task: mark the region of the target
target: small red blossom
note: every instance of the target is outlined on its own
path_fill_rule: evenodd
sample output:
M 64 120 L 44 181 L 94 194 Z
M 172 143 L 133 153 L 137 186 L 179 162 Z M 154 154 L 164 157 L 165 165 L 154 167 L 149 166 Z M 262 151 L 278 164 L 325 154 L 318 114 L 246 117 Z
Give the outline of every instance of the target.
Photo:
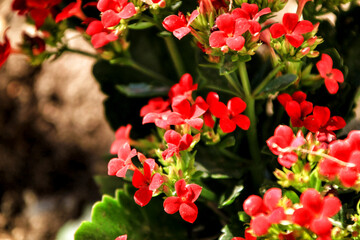
M 68 5 L 56 16 L 55 21 L 57 23 L 65 19 L 75 16 L 82 20 L 85 20 L 86 18 L 86 17 L 82 11 L 81 7 L 82 3 L 82 0 L 76 0 L 76 2 L 73 2 Z
M 294 93 L 293 92 L 292 96 L 286 93 L 280 94 L 277 98 L 281 105 L 283 105 L 286 111 L 290 118 L 293 127 L 300 127 L 304 126 L 303 121 L 307 115 L 311 114 L 311 113 L 313 109 L 313 104 L 310 102 L 305 100 L 307 96 L 306 95 L 303 91 L 298 91 Z
M 155 97 L 157 98 L 150 99 L 148 102 L 148 104 L 141 108 L 140 112 L 140 116 L 143 117 L 147 114 L 150 113 L 161 113 L 166 111 L 169 110 L 169 106 L 170 104 L 168 100 L 164 100 L 160 97 Z
M 126 235 L 122 235 L 116 238 L 115 240 L 127 240 L 127 235 L 125 234 Z
M 179 211 L 181 217 L 186 221 L 192 223 L 196 220 L 198 213 L 198 207 L 193 203 L 197 200 L 201 193 L 202 187 L 196 184 L 190 184 L 186 185 L 185 179 L 180 179 L 175 184 L 175 188 L 177 196 L 173 196 L 166 198 L 163 204 L 164 211 L 169 214 L 173 214 Z
M 171 15 L 165 18 L 162 23 L 163 27 L 167 30 L 173 33 L 174 36 L 179 39 L 179 40 L 185 36 L 189 33 L 190 33 L 192 28 L 190 26 L 191 24 L 199 14 L 198 10 L 194 10 L 187 21 L 184 15 L 180 12 L 179 12 L 178 16 L 174 15 Z
M 227 105 L 219 101 L 213 99 L 210 106 L 210 111 L 215 117 L 220 118 L 220 127 L 224 133 L 228 133 L 233 132 L 236 128 L 236 126 L 240 127 L 241 129 L 246 130 L 250 127 L 250 119 L 245 115 L 241 114 L 246 108 L 246 103 L 242 99 L 238 97 L 234 97 L 228 101 Z
M 9 56 L 11 51 L 11 47 L 10 42 L 7 36 L 6 35 L 6 30 L 4 33 L 4 42 L 2 43 L 0 43 L 0 69 L 5 62 Z
M 139 171 L 141 170 L 135 169 L 132 181 L 133 186 L 138 189 L 135 193 L 134 198 L 135 202 L 142 207 L 148 204 L 150 201 L 152 197 L 154 191 L 158 189 L 163 183 L 164 182 L 162 177 L 160 173 L 158 173 L 152 174 L 153 171 L 156 165 L 155 160 L 153 159 L 148 159 L 144 161 L 143 169 L 143 173 Z
M 222 48 L 226 46 L 235 51 L 240 51 L 244 47 L 245 43 L 245 39 L 242 35 L 249 29 L 251 25 L 249 23 L 247 19 L 241 18 L 236 19 L 234 16 L 228 13 L 226 13 L 219 16 L 216 20 L 216 25 L 220 30 L 212 32 L 209 38 L 209 43 L 211 47 L 216 48 Z M 226 48 L 221 50 L 226 51 Z
M 113 41 L 116 41 L 118 38 L 118 36 L 104 28 L 103 24 L 99 20 L 95 20 L 91 22 L 90 23 L 87 28 L 86 33 L 91 36 L 91 42 L 94 47 L 95 48 L 99 48 L 104 46 Z
M 360 171 L 360 131 L 351 131 L 346 139 L 342 140 L 338 140 L 334 141 L 329 144 L 329 155 L 339 160 L 339 162 L 336 162 L 331 159 L 326 158 L 322 159 L 319 165 L 319 173 L 324 176 L 333 181 L 336 177 L 340 179 L 341 183 L 346 187 L 351 187 L 355 185 L 359 177 Z
M 329 134 L 333 134 L 333 131 L 341 129 L 345 127 L 346 123 L 344 119 L 342 117 L 338 116 L 334 116 L 330 117 L 331 115 L 330 109 L 326 107 L 316 106 L 315 106 L 313 110 L 313 114 L 305 118 L 304 123 L 305 128 L 312 132 L 319 132 Z
M 285 37 L 293 47 L 297 48 L 301 46 L 304 41 L 304 37 L 301 35 L 312 31 L 313 31 L 314 27 L 311 22 L 306 20 L 299 21 L 298 22 L 299 18 L 296 14 L 292 13 L 287 13 L 283 15 L 282 24 L 278 23 L 273 24 L 270 28 L 270 31 L 273 38 L 278 38 L 284 35 L 285 35 Z
M 136 169 L 131 160 L 132 157 L 136 156 L 137 152 L 135 148 L 131 150 L 129 143 L 124 143 L 119 149 L 118 154 L 118 158 L 114 158 L 109 161 L 108 166 L 108 175 L 112 176 L 116 175 L 118 177 L 125 177 L 127 170 L 129 169 L 133 170 Z
M 171 102 L 176 98 L 179 99 L 187 99 L 190 101 L 192 101 L 192 92 L 198 89 L 198 84 L 193 84 L 193 79 L 191 75 L 187 73 L 185 73 L 180 79 L 179 83 L 176 84 L 172 86 L 168 94 Z
M 172 115 L 172 111 L 170 110 L 167 111 L 159 113 L 149 113 L 145 115 L 143 119 L 142 124 L 153 123 L 159 128 L 168 129 L 170 125 L 170 123 L 168 123 L 168 118 L 171 113 Z
M 46 48 L 46 45 L 45 40 L 37 36 L 33 37 L 30 36 L 25 33 L 23 33 L 23 40 L 24 38 L 23 48 L 27 48 L 30 49 L 33 56 L 36 56 L 44 52 Z
M 121 126 L 116 130 L 115 135 L 115 140 L 112 144 L 110 148 L 110 153 L 113 154 L 117 154 L 121 146 L 122 146 L 126 143 L 129 143 L 129 145 L 131 140 L 130 137 L 130 132 L 132 127 L 131 124 L 129 124 L 125 126 Z
M 294 147 L 296 148 L 301 146 L 305 143 L 305 139 L 300 130 L 295 138 L 295 136 L 291 128 L 285 125 L 280 125 L 275 129 L 274 136 L 270 137 L 266 142 L 269 148 L 273 154 L 278 155 L 278 161 L 283 167 L 289 168 L 298 160 L 298 156 L 295 152 L 291 151 L 286 151 L 286 147 Z
M 189 101 L 186 99 L 175 99 L 175 100 L 172 104 L 172 106 L 173 112 L 169 114 L 168 118 L 167 119 L 167 123 L 171 125 L 176 125 L 187 124 L 192 127 L 193 127 L 198 130 L 202 129 L 203 123 L 203 119 L 199 118 L 206 112 L 207 108 L 207 105 L 202 104 L 205 102 L 202 100 L 198 100 L 202 98 L 201 97 L 197 97 L 199 98 L 195 101 L 195 104 L 191 105 Z
M 250 25 L 250 26 L 249 30 L 252 35 L 257 35 L 261 31 L 261 27 L 258 21 L 260 17 L 271 12 L 270 8 L 265 8 L 260 11 L 259 12 L 258 6 L 257 4 L 253 4 L 243 3 L 241 6 L 241 8 L 237 8 L 232 11 L 232 17 L 233 15 L 236 19 L 238 18 L 242 18 L 247 20 Z
M 339 199 L 335 197 L 330 196 L 322 197 L 319 192 L 314 189 L 307 189 L 301 194 L 300 198 L 300 202 L 303 207 L 295 210 L 292 217 L 292 221 L 297 224 L 308 228 L 315 233 L 320 237 L 330 237 L 332 223 L 327 219 L 335 215 L 340 211 L 341 207 L 341 203 Z
M 263 200 L 261 197 L 254 195 L 249 196 L 243 203 L 243 209 L 249 216 L 253 217 L 250 223 L 250 227 L 256 236 L 261 236 L 267 234 L 271 224 L 275 224 L 280 222 L 280 221 L 285 219 L 286 217 L 283 207 L 278 206 L 279 202 L 282 197 L 282 193 L 281 189 L 277 188 L 268 189 L 264 195 Z
M 97 7 L 100 12 L 102 12 L 101 21 L 103 25 L 105 28 L 112 27 L 118 24 L 119 24 L 120 20 L 123 19 L 127 19 L 131 17 L 136 14 L 137 10 L 136 12 L 135 5 L 132 3 L 130 3 L 126 0 L 99 0 Z
M 209 92 L 206 98 L 206 103 L 209 107 L 207 110 L 203 115 L 203 117 L 205 125 L 211 128 L 213 128 L 215 124 L 215 122 L 212 116 L 210 109 L 213 103 L 215 103 L 219 102 L 219 97 L 217 93 L 213 92 Z
M 174 154 L 179 155 L 179 152 L 185 150 L 189 148 L 193 140 L 193 138 L 190 134 L 186 134 L 182 136 L 177 132 L 173 130 L 169 130 L 165 132 L 164 138 L 168 145 L 168 149 L 165 150 L 162 154 L 162 155 L 165 160 L 173 156 Z
M 321 77 L 324 78 L 325 85 L 327 89 L 330 94 L 334 94 L 338 92 L 339 87 L 338 83 L 342 83 L 344 82 L 344 78 L 343 74 L 340 70 L 336 69 L 333 69 L 333 62 L 330 56 L 326 54 L 322 54 L 321 60 L 316 64 L 316 65 Z

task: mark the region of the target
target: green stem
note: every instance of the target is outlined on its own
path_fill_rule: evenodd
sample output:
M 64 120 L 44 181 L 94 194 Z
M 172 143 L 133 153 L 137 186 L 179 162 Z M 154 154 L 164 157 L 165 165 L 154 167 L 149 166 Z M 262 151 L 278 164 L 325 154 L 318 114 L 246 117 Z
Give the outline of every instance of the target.
M 206 88 L 222 92 L 226 93 L 236 96 L 240 95 L 238 93 L 230 90 L 221 88 L 217 86 L 209 85 L 208 85 L 204 87 L 206 87 Z
M 68 48 L 69 47 L 66 47 L 62 50 L 69 52 L 80 54 L 86 56 L 94 58 L 96 58 L 96 59 L 100 57 L 96 54 L 94 54 L 87 52 L 85 52 L 81 50 Z
M 224 75 L 227 80 L 228 80 L 229 84 L 233 87 L 237 94 L 238 95 L 242 97 L 243 97 L 243 94 L 240 88 L 237 83 L 230 74 L 226 73 Z
M 175 67 L 177 74 L 179 78 L 185 73 L 185 69 L 182 61 L 181 56 L 175 43 L 173 37 L 165 37 L 164 39 L 168 50 Z
M 251 87 L 245 63 L 241 62 L 239 65 L 239 71 L 241 83 L 242 83 L 245 95 L 245 102 L 247 103 L 246 112 L 250 120 L 251 125 L 247 132 L 248 143 L 249 145 L 250 154 L 254 162 L 251 169 L 253 181 L 257 186 L 261 184 L 263 179 L 263 165 L 261 162 L 261 158 L 258 140 L 257 135 L 257 122 L 255 110 L 255 100 L 251 93 Z
M 271 71 L 266 77 L 255 89 L 252 94 L 253 98 L 254 97 L 269 83 L 269 81 L 273 79 L 273 77 L 285 66 L 282 64 L 280 64 Z
M 159 81 L 160 82 L 167 85 L 171 84 L 172 82 L 160 74 L 158 74 L 158 73 L 148 69 L 131 60 L 131 63 L 128 65 L 131 67 L 148 76 Z

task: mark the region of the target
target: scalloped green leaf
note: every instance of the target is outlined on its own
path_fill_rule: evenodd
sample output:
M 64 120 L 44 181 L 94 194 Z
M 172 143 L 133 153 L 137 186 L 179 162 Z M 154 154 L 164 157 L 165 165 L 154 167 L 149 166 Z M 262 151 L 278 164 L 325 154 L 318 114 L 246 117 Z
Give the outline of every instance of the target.
M 76 232 L 75 235 L 75 240 L 113 240 L 120 235 L 127 234 L 129 239 L 136 240 L 169 239 L 177 239 L 181 240 L 187 238 L 187 232 L 184 226 L 184 222 L 177 215 L 169 215 L 164 212 L 161 198 L 153 198 L 147 206 L 143 207 L 138 206 L 133 200 L 133 196 L 122 190 L 117 190 L 115 198 L 107 195 L 104 195 L 101 202 L 98 202 L 94 205 L 92 210 L 91 221 L 83 222 Z

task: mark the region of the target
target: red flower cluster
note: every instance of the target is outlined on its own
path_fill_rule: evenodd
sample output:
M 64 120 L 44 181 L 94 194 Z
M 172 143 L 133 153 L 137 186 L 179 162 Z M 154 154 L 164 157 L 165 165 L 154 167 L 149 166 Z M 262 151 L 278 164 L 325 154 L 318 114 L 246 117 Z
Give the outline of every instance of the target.
M 222 52 L 227 52 L 227 47 L 235 51 L 240 51 L 244 47 L 245 43 L 245 39 L 242 35 L 249 30 L 250 33 L 255 36 L 258 36 L 261 29 L 258 19 L 263 15 L 267 14 L 271 12 L 269 8 L 262 9 L 259 13 L 257 4 L 251 4 L 243 3 L 241 7 L 234 9 L 231 13 L 225 13 L 217 17 L 216 21 L 216 25 L 219 30 L 212 32 L 209 38 L 209 43 L 211 47 L 216 48 L 221 48 Z
M 326 158 L 322 159 L 319 164 L 319 173 L 324 176 L 331 180 L 339 179 L 343 186 L 348 187 L 355 187 L 358 181 L 360 172 L 360 131 L 351 131 L 346 139 L 342 140 L 335 140 L 329 144 L 329 155 L 338 160 L 334 162 L 334 159 Z
M 338 116 L 330 116 L 330 109 L 326 107 L 316 106 L 314 108 L 312 103 L 306 100 L 306 93 L 299 91 L 297 91 L 290 96 L 289 94 L 285 93 L 279 95 L 277 99 L 284 106 L 286 111 L 290 118 L 293 127 L 301 127 L 303 126 L 310 131 L 316 133 L 316 136 L 319 141 L 322 142 L 328 143 L 337 138 L 333 131 L 341 129 L 346 126 L 346 122 L 342 117 Z
M 148 123 L 155 123 L 155 125 L 161 128 L 168 129 L 170 125 L 181 125 L 185 124 L 199 130 L 203 127 L 204 119 L 206 125 L 211 128 L 214 127 L 214 121 L 212 115 L 220 119 L 220 127 L 224 133 L 228 133 L 233 132 L 237 126 L 244 130 L 248 129 L 250 125 L 250 121 L 248 117 L 242 114 L 246 107 L 246 103 L 238 97 L 234 97 L 228 101 L 227 105 L 219 101 L 219 97 L 216 93 L 212 92 L 209 93 L 205 101 L 202 97 L 197 97 L 194 102 L 192 95 L 193 91 L 197 89 L 197 84 L 193 84 L 193 80 L 190 74 L 184 74 L 181 78 L 179 83 L 175 84 L 169 91 L 169 96 L 171 104 L 171 110 L 168 109 L 168 102 L 161 99 L 152 99 L 141 111 L 141 115 L 145 114 L 143 120 L 143 124 Z
M 339 88 L 338 83 L 340 83 L 344 82 L 344 78 L 343 74 L 340 70 L 336 69 L 333 69 L 333 62 L 330 56 L 326 54 L 322 54 L 321 60 L 316 64 L 316 65 L 321 77 L 324 78 L 325 85 L 327 89 L 330 94 L 336 94 Z
M 310 230 L 315 233 L 318 237 L 317 239 L 331 239 L 330 236 L 332 225 L 329 218 L 337 214 L 341 208 L 341 203 L 338 198 L 331 196 L 322 197 L 315 189 L 308 189 L 303 192 L 300 197 L 300 204 L 292 205 L 290 200 L 285 201 L 282 197 L 281 189 L 276 188 L 272 188 L 267 190 L 263 198 L 255 195 L 249 196 L 244 202 L 243 206 L 244 210 L 252 219 L 250 223 L 250 227 L 246 231 L 246 239 L 256 239 L 256 237 L 263 236 L 269 233 L 269 229 L 272 224 L 277 224 L 284 220 L 289 224 L 295 224 Z M 295 239 L 292 232 L 285 234 L 280 234 L 278 239 Z M 232 239 L 235 240 L 245 239 L 237 237 Z M 293 231 L 300 231 L 298 228 Z
M 294 223 L 307 228 L 313 232 L 318 235 L 319 239 L 331 239 L 330 232 L 331 234 L 332 224 L 329 220 L 329 218 L 335 215 L 340 211 L 341 207 L 341 203 L 339 199 L 335 197 L 331 196 L 322 197 L 319 192 L 314 189 L 307 189 L 300 197 L 300 202 L 302 207 L 295 210 L 292 216 L 292 220 Z
M 181 217 L 186 221 L 192 223 L 196 220 L 198 213 L 198 207 L 193 203 L 197 200 L 201 193 L 202 187 L 196 184 L 189 184 L 188 186 L 183 178 L 175 183 L 175 188 L 177 196 L 174 196 L 166 198 L 163 204 L 165 212 L 169 214 L 173 214 L 179 211 Z
M 311 22 L 306 20 L 298 21 L 299 19 L 298 15 L 293 13 L 285 13 L 282 20 L 282 24 L 278 23 L 273 24 L 270 28 L 270 32 L 272 37 L 276 39 L 281 37 L 284 35 L 287 40 L 293 47 L 297 48 L 301 46 L 304 41 L 304 37 L 301 35 L 312 31 L 313 31 L 314 27 Z
M 91 41 L 94 47 L 95 48 L 99 48 L 104 46 L 113 41 L 116 41 L 120 32 L 112 28 L 119 24 L 121 19 L 128 19 L 135 15 L 137 11 L 134 4 L 129 2 L 126 0 L 100 0 L 97 4 L 97 8 L 101 13 L 101 21 L 95 20 L 90 23 L 86 31 L 91 37 Z
M 273 154 L 278 155 L 278 161 L 283 167 L 290 168 L 298 159 L 298 155 L 292 150 L 285 150 L 289 147 L 295 148 L 299 147 L 305 144 L 305 139 L 301 131 L 298 132 L 297 136 L 295 136 L 291 128 L 285 125 L 280 125 L 275 129 L 274 136 L 270 137 L 266 142 L 269 148 Z
M 14 0 L 12 4 L 12 7 L 13 11 L 17 11 L 22 15 L 28 13 L 30 14 L 31 18 L 35 21 L 35 25 L 38 30 L 44 23 L 46 18 L 53 13 L 53 8 L 62 2 L 60 1 L 62 0 Z
M 164 138 L 168 145 L 168 149 L 165 150 L 162 154 L 162 156 L 165 160 L 173 156 L 174 154 L 179 157 L 179 152 L 185 150 L 189 148 L 193 140 L 193 138 L 190 134 L 186 134 L 182 136 L 177 132 L 173 130 L 169 130 L 165 132 Z

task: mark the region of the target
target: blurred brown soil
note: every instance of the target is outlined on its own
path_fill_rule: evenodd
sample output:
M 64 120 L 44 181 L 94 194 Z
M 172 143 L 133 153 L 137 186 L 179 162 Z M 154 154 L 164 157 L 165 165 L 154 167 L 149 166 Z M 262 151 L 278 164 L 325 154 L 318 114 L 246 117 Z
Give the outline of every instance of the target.
M 42 240 L 55 239 L 56 232 L 68 220 L 79 217 L 86 204 L 92 203 L 100 198 L 97 187 L 92 178 L 94 174 L 102 174 L 106 172 L 106 162 L 102 159 L 107 152 L 113 138 L 113 133 L 105 120 L 102 102 L 105 98 L 91 74 L 93 59 L 72 54 L 65 54 L 56 61 L 46 63 L 41 67 L 32 67 L 28 63 L 25 56 L 12 54 L 0 71 L 0 240 Z M 0 2 L 0 31 L 2 20 L 12 27 L 8 33 L 14 47 L 24 25 L 23 20 L 19 20 L 11 15 L 2 15 L 10 5 L 4 5 L 12 1 Z M 76 33 L 68 32 L 67 37 L 73 39 L 70 44 L 75 48 L 84 48 L 91 51 L 87 43 L 76 37 Z

